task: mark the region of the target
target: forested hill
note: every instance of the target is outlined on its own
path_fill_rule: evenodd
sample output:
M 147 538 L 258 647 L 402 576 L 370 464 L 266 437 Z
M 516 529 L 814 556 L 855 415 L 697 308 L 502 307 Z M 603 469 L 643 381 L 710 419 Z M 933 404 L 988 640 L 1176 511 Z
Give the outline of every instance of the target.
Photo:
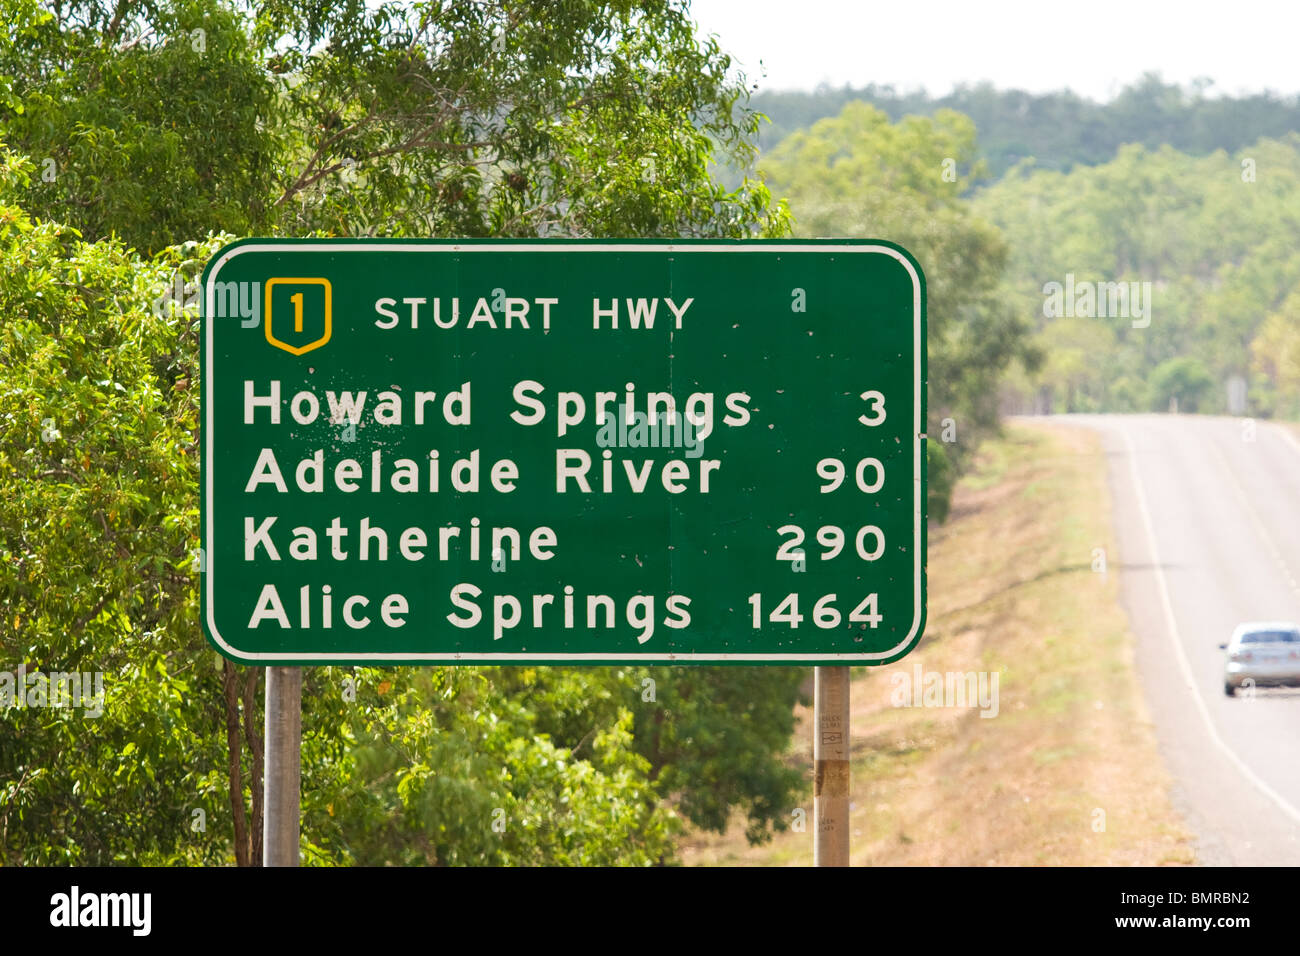
M 900 93 L 891 86 L 821 88 L 812 93 L 761 91 L 754 95 L 750 105 L 769 116 L 772 124 L 763 124 L 760 143 L 765 152 L 795 130 L 840 113 L 846 103 L 859 99 L 873 104 L 895 121 L 906 115 L 931 115 L 944 107 L 969 115 L 979 132 L 979 155 L 986 160 L 990 178 L 997 179 L 1022 158 L 1034 157 L 1039 168 L 1066 171 L 1076 165 L 1097 165 L 1113 159 L 1120 144 L 1139 143 L 1154 149 L 1165 143 L 1190 155 L 1207 155 L 1221 148 L 1230 153 L 1264 138 L 1280 138 L 1289 131 L 1300 131 L 1300 97 L 1281 97 L 1266 93 L 1234 97 L 1214 95 L 1208 80 L 1188 87 L 1164 83 L 1157 75 L 1149 74 L 1106 103 L 1098 103 L 1066 91 L 1037 95 L 1015 90 L 998 90 L 988 84 L 958 88 L 948 95 L 934 98 L 924 93 Z

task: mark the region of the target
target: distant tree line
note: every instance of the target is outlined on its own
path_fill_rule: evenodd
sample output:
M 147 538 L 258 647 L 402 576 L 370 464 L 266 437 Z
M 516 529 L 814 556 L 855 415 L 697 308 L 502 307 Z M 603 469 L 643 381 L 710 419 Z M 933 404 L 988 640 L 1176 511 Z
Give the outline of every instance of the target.
M 1164 144 L 1191 155 L 1204 156 L 1221 149 L 1232 153 L 1264 137 L 1277 139 L 1300 128 L 1300 96 L 1281 97 L 1268 92 L 1239 96 L 1215 96 L 1210 80 L 1200 80 L 1187 87 L 1164 82 L 1157 74 L 1148 74 L 1103 104 L 1067 91 L 1036 94 L 1018 90 L 1000 90 L 987 83 L 958 87 L 943 97 L 921 92 L 900 92 L 892 86 L 870 84 L 863 87 L 820 88 L 813 92 L 760 91 L 753 96 L 752 105 L 772 120 L 761 128 L 759 146 L 767 151 L 797 129 L 810 126 L 819 119 L 839 114 L 848 102 L 869 102 L 895 121 L 907 115 L 932 116 L 947 108 L 971 117 L 979 134 L 977 157 L 987 164 L 983 182 L 998 179 L 1018 162 L 1032 157 L 1039 168 L 1066 171 L 1077 165 L 1096 165 L 1110 160 L 1122 144 L 1138 143 L 1154 150 Z

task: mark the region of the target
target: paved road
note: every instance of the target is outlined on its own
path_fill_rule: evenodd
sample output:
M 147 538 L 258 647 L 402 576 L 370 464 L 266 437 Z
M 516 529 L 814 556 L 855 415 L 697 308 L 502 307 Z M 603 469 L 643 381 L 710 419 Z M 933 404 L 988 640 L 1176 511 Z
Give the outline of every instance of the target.
M 1098 429 L 1107 452 L 1124 603 L 1137 638 L 1137 664 L 1165 763 L 1177 782 L 1173 799 L 1198 837 L 1198 860 L 1208 865 L 1300 865 L 1300 689 L 1258 689 L 1253 699 L 1227 698 L 1223 692 L 1223 652 L 1217 648 L 1240 620 L 1300 620 L 1300 442 L 1278 425 L 1246 422 L 1241 419 L 1154 415 L 1148 416 L 1053 416 L 1047 420 Z

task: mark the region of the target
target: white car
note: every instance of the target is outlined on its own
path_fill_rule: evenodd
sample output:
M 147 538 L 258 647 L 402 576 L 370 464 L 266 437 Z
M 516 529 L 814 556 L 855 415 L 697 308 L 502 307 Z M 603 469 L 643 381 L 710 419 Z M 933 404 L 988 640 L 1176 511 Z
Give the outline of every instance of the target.
M 1291 622 L 1251 622 L 1238 625 L 1228 643 L 1218 646 L 1228 652 L 1225 662 L 1224 689 L 1226 696 L 1235 696 L 1236 691 L 1249 681 L 1251 686 L 1300 686 L 1300 627 Z

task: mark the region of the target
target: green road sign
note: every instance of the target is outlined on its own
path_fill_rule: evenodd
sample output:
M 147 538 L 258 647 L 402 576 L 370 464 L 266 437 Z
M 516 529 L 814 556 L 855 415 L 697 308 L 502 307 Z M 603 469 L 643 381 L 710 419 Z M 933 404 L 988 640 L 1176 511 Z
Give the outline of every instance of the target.
M 439 241 L 258 239 L 233 243 L 210 260 L 203 279 L 202 623 L 214 646 L 233 660 L 254 664 L 405 663 L 688 663 L 883 664 L 900 658 L 919 640 L 925 620 L 925 298 L 922 271 L 903 249 L 880 241 Z

